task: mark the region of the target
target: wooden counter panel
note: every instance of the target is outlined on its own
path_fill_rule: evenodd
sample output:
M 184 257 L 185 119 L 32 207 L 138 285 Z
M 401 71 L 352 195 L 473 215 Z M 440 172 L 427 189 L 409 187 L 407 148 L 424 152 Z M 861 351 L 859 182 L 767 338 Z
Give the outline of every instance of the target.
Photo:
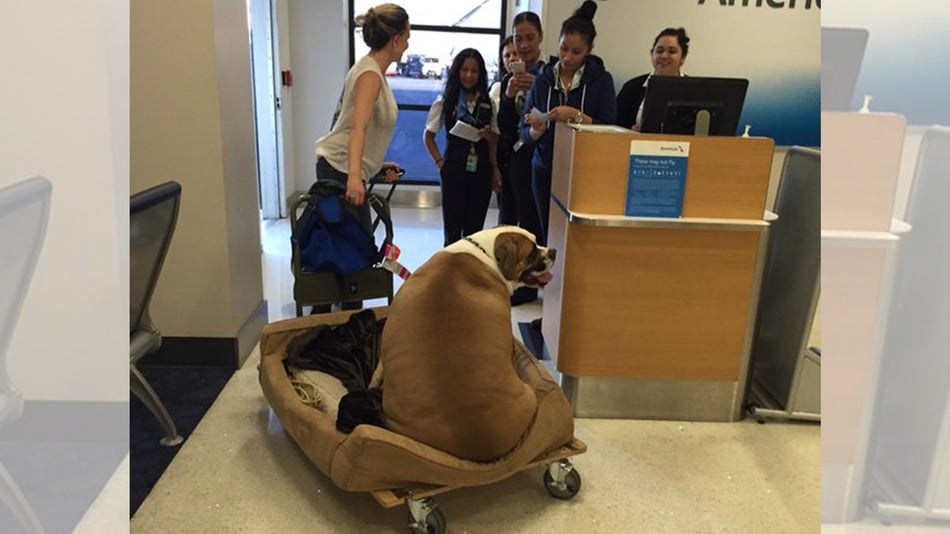
M 567 228 L 566 253 L 561 258 L 564 279 L 558 306 L 561 312 L 557 350 L 557 369 L 570 376 L 610 376 L 678 380 L 737 381 L 743 356 L 743 345 L 748 322 L 760 233 L 732 231 L 606 228 L 571 224 Z M 549 331 L 546 312 L 544 330 Z
M 821 219 L 823 228 L 839 230 L 877 231 L 885 232 L 890 231 L 906 127 L 905 117 L 896 114 L 874 113 L 823 112 L 821 126 L 822 149 L 821 170 L 823 178 L 821 182 Z
M 570 252 L 567 247 L 567 237 L 568 223 L 566 214 L 551 200 L 547 246 L 556 250 L 556 257 L 551 272 L 553 276 L 551 282 L 543 289 L 542 314 L 542 335 L 550 358 L 556 367 L 559 348 L 561 318 L 562 314 L 562 298 L 565 279 L 565 258 L 569 256 Z
M 876 389 L 875 381 L 880 358 L 877 334 L 881 327 L 881 290 L 886 276 L 887 250 L 883 248 L 836 247 L 822 244 L 822 316 L 824 335 L 822 342 L 822 352 L 830 357 L 822 358 L 822 375 L 821 392 L 823 425 L 821 439 L 822 462 L 832 464 L 854 464 L 860 450 L 867 447 L 868 432 Z
M 571 180 L 571 168 L 574 155 L 576 137 L 570 129 L 561 130 L 559 127 L 555 137 L 554 152 L 552 164 L 552 197 L 560 199 L 562 202 L 570 198 Z M 621 213 L 624 207 L 622 203 L 620 207 Z M 554 207 L 551 212 L 553 214 Z
M 683 217 L 761 219 L 765 208 L 774 146 L 774 140 L 763 138 L 702 137 L 575 132 L 564 126 L 559 126 L 555 149 L 554 194 L 563 200 L 571 211 L 589 214 L 624 215 L 629 159 L 629 145 L 631 140 L 677 140 L 690 142 L 690 157 L 687 174 L 683 211 Z M 572 165 L 568 169 L 560 168 L 568 162 Z

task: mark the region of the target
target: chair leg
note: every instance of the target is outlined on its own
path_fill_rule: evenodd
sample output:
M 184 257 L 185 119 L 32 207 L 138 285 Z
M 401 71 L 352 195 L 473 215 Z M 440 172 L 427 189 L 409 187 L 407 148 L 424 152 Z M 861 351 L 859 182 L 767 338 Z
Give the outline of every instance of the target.
M 4 426 L 17 420 L 22 416 L 24 409 L 24 402 L 21 393 L 4 381 L 0 381 L 0 411 L 0 427 Z
M 160 440 L 162 445 L 170 447 L 179 445 L 183 441 L 183 437 L 178 434 L 176 427 L 168 412 L 159 398 L 140 371 L 136 368 L 134 364 L 130 364 L 130 386 L 131 390 L 149 409 L 158 420 L 164 429 L 166 436 Z
M 28 501 L 12 477 L 2 464 L 0 464 L 0 501 L 4 502 L 23 528 L 23 532 L 31 534 L 43 534 L 44 530 L 36 514 Z

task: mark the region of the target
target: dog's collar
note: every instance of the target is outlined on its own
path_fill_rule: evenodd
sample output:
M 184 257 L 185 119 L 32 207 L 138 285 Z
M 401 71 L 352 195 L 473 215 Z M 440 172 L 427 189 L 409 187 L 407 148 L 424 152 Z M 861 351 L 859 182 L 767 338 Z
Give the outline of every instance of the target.
M 467 236 L 461 238 L 472 244 L 480 250 L 487 256 L 491 259 L 494 259 L 488 251 L 478 243 Z

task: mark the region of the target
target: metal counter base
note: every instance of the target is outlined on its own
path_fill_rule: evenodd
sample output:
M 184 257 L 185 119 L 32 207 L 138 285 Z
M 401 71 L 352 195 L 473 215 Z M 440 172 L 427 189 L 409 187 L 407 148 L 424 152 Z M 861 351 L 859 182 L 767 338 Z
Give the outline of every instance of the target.
M 742 393 L 737 382 L 687 381 L 658 380 L 616 377 L 576 377 L 562 375 L 562 388 L 573 409 L 574 417 L 591 418 L 654 419 L 671 420 L 727 422 L 739 420 L 742 415 Z

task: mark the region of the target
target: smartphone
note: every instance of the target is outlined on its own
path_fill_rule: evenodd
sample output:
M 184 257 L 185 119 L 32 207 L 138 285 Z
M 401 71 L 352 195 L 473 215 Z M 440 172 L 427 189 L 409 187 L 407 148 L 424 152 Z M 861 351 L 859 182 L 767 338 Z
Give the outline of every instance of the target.
M 514 61 L 509 64 L 509 70 L 514 74 L 523 74 L 525 71 L 525 62 L 518 60 L 520 61 Z

